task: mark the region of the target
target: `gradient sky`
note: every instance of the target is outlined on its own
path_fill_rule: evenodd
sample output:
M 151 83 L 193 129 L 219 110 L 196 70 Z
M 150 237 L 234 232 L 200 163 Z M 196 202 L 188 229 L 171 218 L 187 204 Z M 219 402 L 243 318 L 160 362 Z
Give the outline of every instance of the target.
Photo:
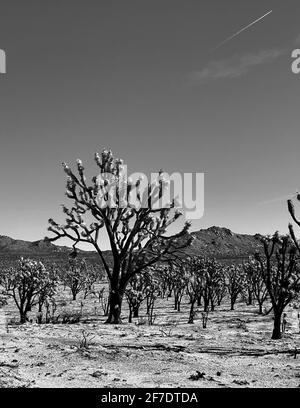
M 69 202 L 64 195 L 65 177 L 60 164 L 63 160 L 71 164 L 79 157 L 83 160 L 91 177 L 98 171 L 93 161 L 93 153 L 107 146 L 123 159 L 132 171 L 156 171 L 161 168 L 168 172 L 205 172 L 205 217 L 193 223 L 193 230 L 215 225 L 224 226 L 240 233 L 273 233 L 276 229 L 286 233 L 289 220 L 285 201 L 276 198 L 294 193 L 300 186 L 299 157 L 300 149 L 299 118 L 300 76 L 291 72 L 291 51 L 300 47 L 300 1 L 242 0 L 90 0 L 34 1 L 1 0 L 0 9 L 0 47 L 7 53 L 7 74 L 0 76 L 0 129 L 1 225 L 0 234 L 27 240 L 37 240 L 47 235 L 48 217 L 63 221 L 60 204 Z M 217 50 L 212 50 L 220 42 L 271 9 L 273 13 Z

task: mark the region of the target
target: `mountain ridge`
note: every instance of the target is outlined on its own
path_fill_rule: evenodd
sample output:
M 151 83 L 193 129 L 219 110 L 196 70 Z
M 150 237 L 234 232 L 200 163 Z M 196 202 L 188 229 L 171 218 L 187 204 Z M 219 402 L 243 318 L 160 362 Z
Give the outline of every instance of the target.
M 220 258 L 236 258 L 247 257 L 255 252 L 260 250 L 261 244 L 259 238 L 263 236 L 260 233 L 255 235 L 235 233 L 224 227 L 212 226 L 208 228 L 190 232 L 190 235 L 194 237 L 192 245 L 185 250 L 190 255 L 202 255 Z M 48 254 L 62 254 L 70 252 L 73 248 L 66 246 L 59 246 L 52 243 L 45 239 L 34 241 L 28 241 L 16 239 L 6 236 L 0 235 L 0 255 L 9 254 L 31 255 Z M 90 251 L 78 250 L 82 253 L 87 254 L 93 254 L 95 251 Z M 105 252 L 111 252 L 108 250 Z

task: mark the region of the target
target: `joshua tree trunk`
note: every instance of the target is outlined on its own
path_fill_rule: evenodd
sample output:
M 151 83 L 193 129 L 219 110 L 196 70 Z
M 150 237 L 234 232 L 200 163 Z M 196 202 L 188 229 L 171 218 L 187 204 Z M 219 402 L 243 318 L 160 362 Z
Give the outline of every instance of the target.
M 132 308 L 133 307 L 129 306 L 129 312 L 128 323 L 132 323 Z
M 27 312 L 25 311 L 21 311 L 20 309 L 20 322 L 21 324 L 26 323 L 27 319 Z
M 21 302 L 20 307 L 19 305 L 20 322 L 21 324 L 26 323 L 27 319 L 27 314 L 31 309 L 30 305 L 30 301 L 28 299 L 27 302 Z
M 42 323 L 42 305 L 43 307 L 42 303 L 39 303 L 38 310 L 38 312 L 37 323 L 40 324 Z
M 213 312 L 215 309 L 215 305 L 213 297 L 212 296 L 210 297 L 211 311 Z
M 178 304 L 178 297 L 176 293 L 174 295 L 174 310 L 177 310 Z
M 121 322 L 121 311 L 123 296 L 123 294 L 119 293 L 115 293 L 111 292 L 110 297 L 109 310 L 108 317 L 106 321 L 106 323 L 115 324 L 120 324 Z
M 71 290 L 72 294 L 72 300 L 75 301 L 77 297 L 77 293 L 76 289 L 73 289 Z
M 204 299 L 204 312 L 207 312 L 209 308 L 209 299 L 205 298 Z
M 274 310 L 274 324 L 273 328 L 272 339 L 278 340 L 276 339 L 281 339 L 282 335 L 281 330 L 281 319 L 282 311 L 280 310 L 275 310 L 275 307 Z
M 248 290 L 248 299 L 247 303 L 248 305 L 252 305 L 253 303 L 253 298 L 251 290 Z
M 237 298 L 236 296 L 232 296 L 230 301 L 231 305 L 231 310 L 234 310 L 234 308 Z
M 120 285 L 115 285 L 111 283 L 109 299 L 109 310 L 108 317 L 105 323 L 110 324 L 118 324 L 122 323 L 121 320 L 121 312 L 123 297 L 125 290 L 125 288 L 118 286 Z
M 188 324 L 193 324 L 194 322 L 194 317 L 195 315 L 194 310 L 195 300 L 191 300 L 190 312 L 189 317 Z
M 133 317 L 137 318 L 138 316 L 139 318 L 139 305 L 135 305 L 133 308 Z

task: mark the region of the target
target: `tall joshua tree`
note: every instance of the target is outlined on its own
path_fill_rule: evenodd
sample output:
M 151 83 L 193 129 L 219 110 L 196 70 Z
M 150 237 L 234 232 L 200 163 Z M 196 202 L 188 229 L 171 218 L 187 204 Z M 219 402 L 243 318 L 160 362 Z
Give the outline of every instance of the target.
M 272 303 L 274 315 L 274 323 L 272 339 L 280 339 L 282 335 L 281 330 L 281 316 L 286 306 L 298 296 L 300 289 L 300 270 L 299 259 L 297 255 L 297 250 L 289 235 L 280 237 L 277 232 L 271 237 L 266 237 L 262 238 L 264 253 L 264 257 L 256 253 L 255 259 L 259 262 L 263 278 Z
M 175 200 L 159 205 L 164 200 L 168 182 L 161 171 L 157 174 L 157 178 L 151 182 L 145 182 L 141 176 L 135 181 L 131 178 L 127 178 L 125 168 L 122 160 L 115 158 L 110 150 L 103 150 L 102 154 L 95 153 L 95 161 L 100 170 L 100 174 L 92 178 L 92 184 L 88 186 L 84 171 L 84 167 L 81 160 L 77 160 L 77 176 L 67 164 L 63 163 L 64 170 L 67 175 L 67 184 L 66 195 L 74 203 L 70 209 L 63 205 L 63 211 L 66 215 L 66 222 L 63 226 L 50 219 L 48 230 L 56 235 L 48 239 L 53 242 L 65 236 L 76 244 L 83 242 L 88 243 L 95 247 L 110 282 L 109 313 L 106 323 L 117 324 L 121 322 L 121 306 L 127 284 L 131 278 L 157 262 L 179 254 L 181 249 L 185 248 L 192 241 L 187 233 L 190 223 L 185 223 L 180 232 L 172 235 L 168 234 L 168 227 L 183 214 L 175 208 Z M 109 264 L 104 255 L 99 236 L 101 230 L 106 232 L 110 244 L 113 262 Z

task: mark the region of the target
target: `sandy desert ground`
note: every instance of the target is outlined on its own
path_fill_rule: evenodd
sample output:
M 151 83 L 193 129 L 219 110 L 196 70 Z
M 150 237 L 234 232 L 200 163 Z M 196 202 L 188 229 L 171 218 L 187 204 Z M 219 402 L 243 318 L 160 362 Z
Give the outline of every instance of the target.
M 153 326 L 138 324 L 142 318 L 134 319 L 132 324 L 127 323 L 127 308 L 124 300 L 123 325 L 104 325 L 105 318 L 99 305 L 95 310 L 95 299 L 86 299 L 84 303 L 82 321 L 77 324 L 44 324 L 28 323 L 21 325 L 15 324 L 13 316 L 18 317 L 12 303 L 2 309 L 9 321 L 8 332 L 1 331 L 0 350 L 0 387 L 52 387 L 56 388 L 77 387 L 112 387 L 116 388 L 127 387 L 251 387 L 300 387 L 300 337 L 297 316 L 297 310 L 291 307 L 287 309 L 288 321 L 287 331 L 281 340 L 271 340 L 272 322 L 272 314 L 261 316 L 257 314 L 257 306 L 247 306 L 243 301 L 237 304 L 236 310 L 230 311 L 226 302 L 209 315 L 208 327 L 203 330 L 201 318 L 196 318 L 194 324 L 187 324 L 189 304 L 183 301 L 181 313 L 173 310 L 173 299 L 165 299 L 157 301 L 156 313 L 157 317 Z M 80 348 L 83 329 L 88 336 L 88 348 Z M 76 301 L 68 301 L 68 307 L 74 310 L 80 308 L 80 298 Z M 146 312 L 142 308 L 140 317 Z M 64 296 L 68 296 L 67 289 Z

